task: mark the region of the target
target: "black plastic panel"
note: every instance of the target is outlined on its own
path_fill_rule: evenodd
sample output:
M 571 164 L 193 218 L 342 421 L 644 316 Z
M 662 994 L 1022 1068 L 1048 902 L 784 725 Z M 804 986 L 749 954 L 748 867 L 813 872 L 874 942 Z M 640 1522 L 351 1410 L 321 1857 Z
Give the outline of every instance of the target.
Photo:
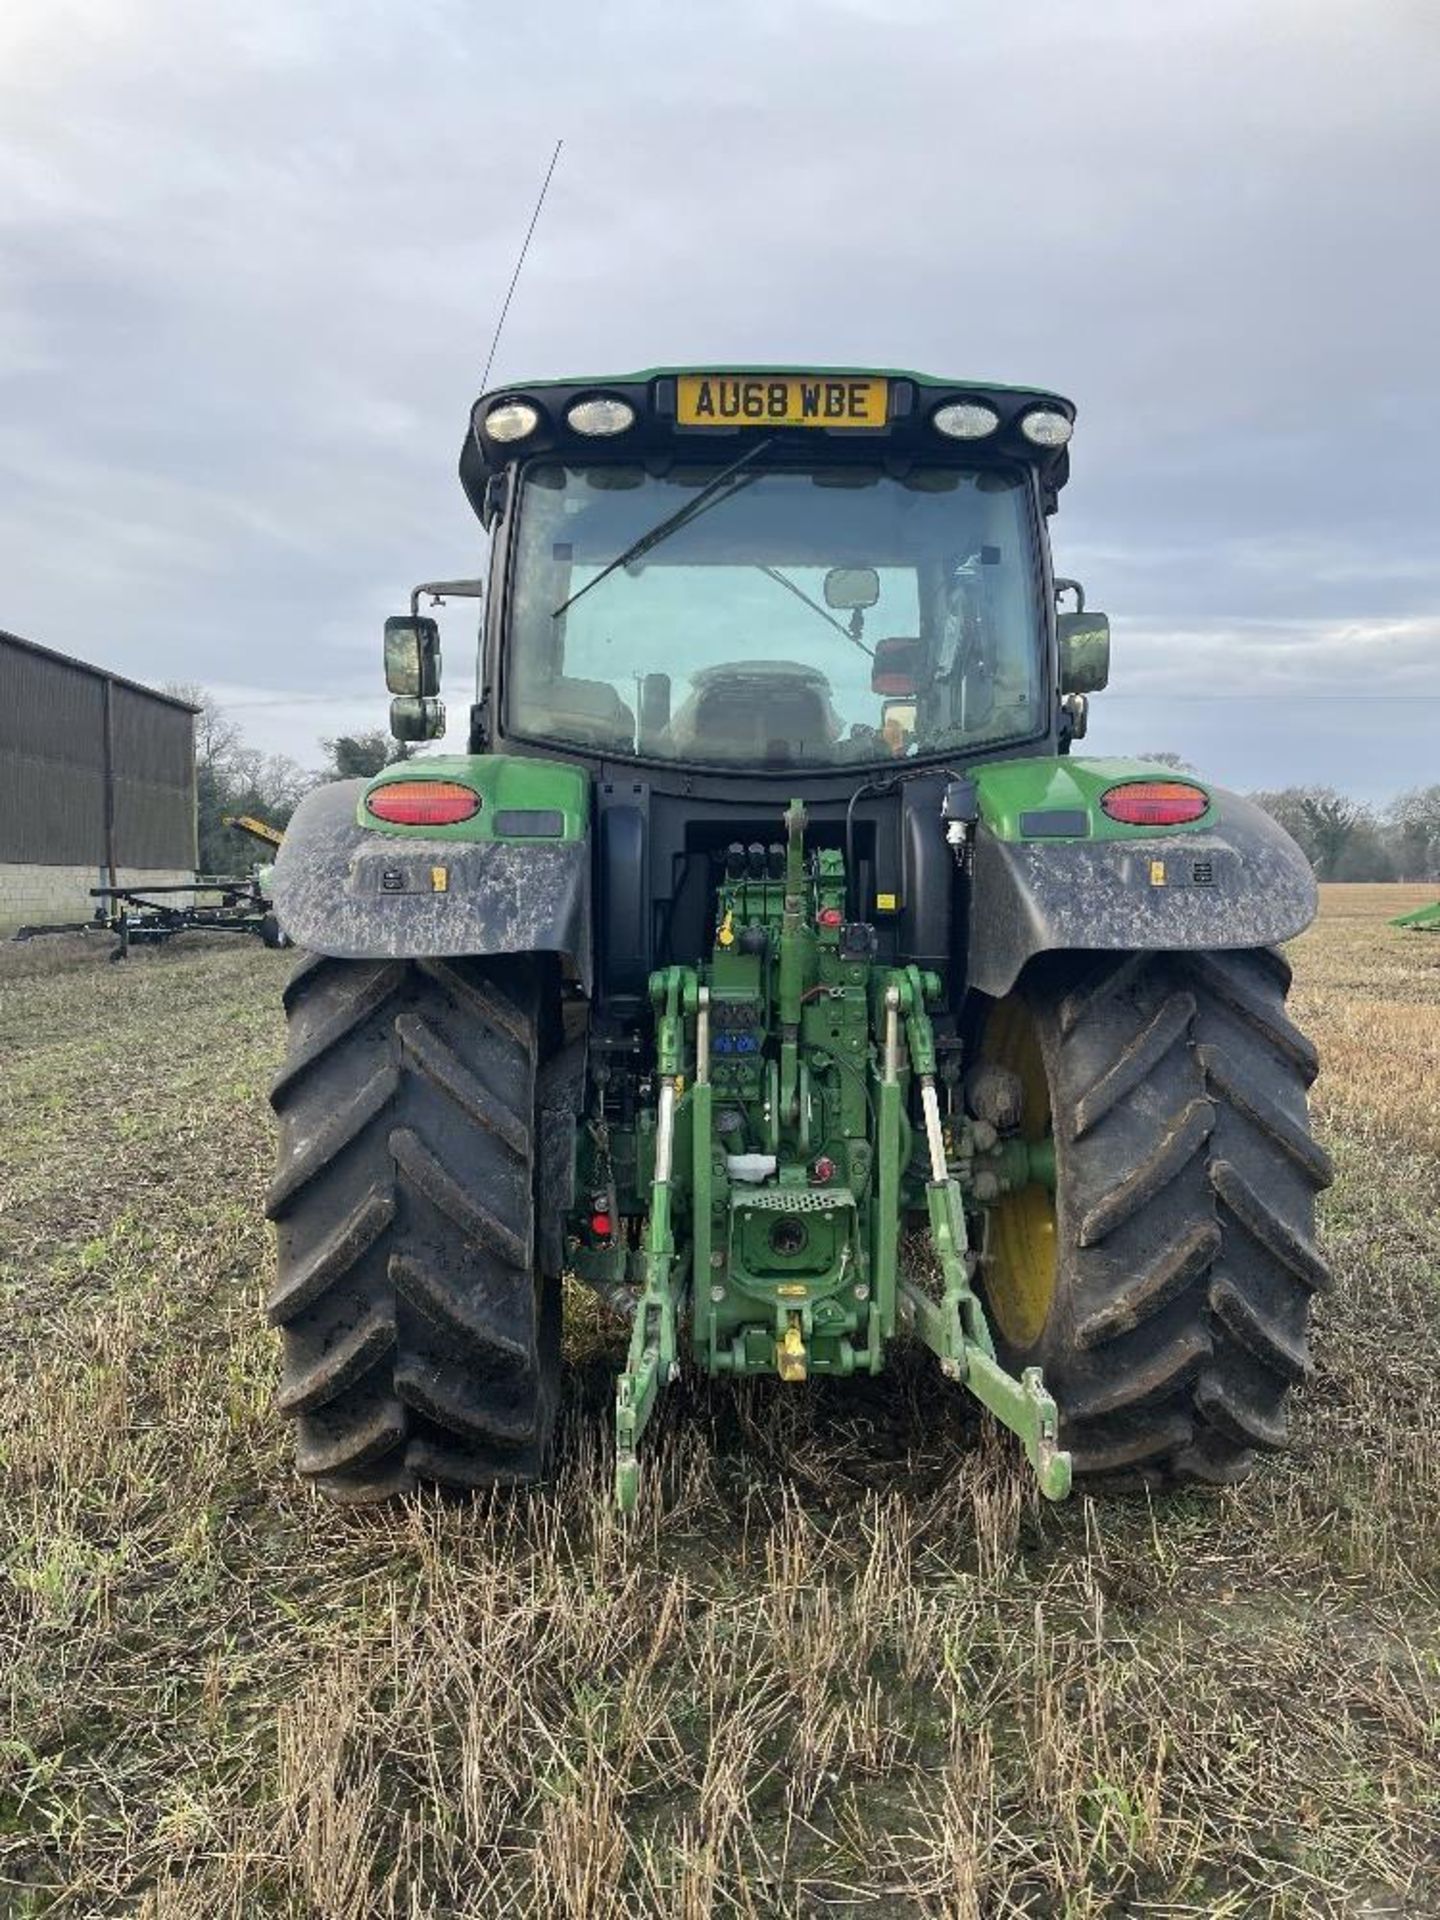
M 602 781 L 596 790 L 598 836 L 597 863 L 599 978 L 604 1002 L 618 1012 L 628 1003 L 636 1012 L 645 1006 L 652 961 L 652 923 L 650 873 L 649 790 L 643 783 Z
M 1089 817 L 1083 809 L 1044 809 L 1022 812 L 1019 822 L 1021 834 L 1026 838 L 1087 838 L 1090 830 Z

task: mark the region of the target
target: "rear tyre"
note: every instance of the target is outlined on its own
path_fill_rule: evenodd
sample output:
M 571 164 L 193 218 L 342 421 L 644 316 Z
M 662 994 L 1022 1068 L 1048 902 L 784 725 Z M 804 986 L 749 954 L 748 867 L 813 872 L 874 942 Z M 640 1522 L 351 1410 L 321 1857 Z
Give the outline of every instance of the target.
M 1311 1298 L 1329 1279 L 1313 1241 L 1314 1196 L 1331 1179 L 1330 1160 L 1309 1133 L 1305 1093 L 1317 1070 L 1316 1052 L 1283 1011 L 1291 970 L 1276 951 L 1115 955 L 1087 965 L 1070 956 L 1035 968 L 1017 992 L 991 1009 L 982 1032 L 981 1055 L 1019 1076 L 1024 1092 L 1023 1130 L 1029 1138 L 1055 1137 L 1056 1191 L 1032 1187 L 1007 1197 L 988 1215 L 982 1281 L 1001 1352 L 1010 1366 L 1042 1365 L 1080 1481 L 1134 1486 L 1238 1480 L 1257 1451 L 1285 1445 L 1287 1392 L 1310 1371 L 1307 1335 Z
M 296 1464 L 324 1493 L 348 1502 L 386 1498 L 428 1479 L 467 1488 L 534 1479 L 543 1470 L 559 1392 L 560 1280 L 535 1275 L 534 1148 L 541 975 L 528 959 L 350 962 L 309 955 L 285 988 L 289 1053 L 270 1096 L 280 1122 L 279 1163 L 266 1208 L 277 1229 L 278 1273 L 267 1311 L 283 1335 L 283 1372 L 277 1405 L 296 1422 Z

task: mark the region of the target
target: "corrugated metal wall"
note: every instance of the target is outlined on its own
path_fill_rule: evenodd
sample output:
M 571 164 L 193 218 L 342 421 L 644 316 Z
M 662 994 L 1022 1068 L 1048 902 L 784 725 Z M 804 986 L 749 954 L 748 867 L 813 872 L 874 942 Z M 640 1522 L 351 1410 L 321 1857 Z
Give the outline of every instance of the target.
M 102 866 L 106 858 L 104 823 L 104 676 L 100 672 L 27 648 L 0 632 L 0 863 Z M 193 716 L 185 709 L 121 683 L 110 682 L 117 866 L 194 870 L 196 846 Z
M 161 868 L 194 867 L 197 858 L 193 717 L 188 711 L 153 700 L 123 684 L 113 686 L 112 730 L 116 795 L 116 846 L 118 864 Z

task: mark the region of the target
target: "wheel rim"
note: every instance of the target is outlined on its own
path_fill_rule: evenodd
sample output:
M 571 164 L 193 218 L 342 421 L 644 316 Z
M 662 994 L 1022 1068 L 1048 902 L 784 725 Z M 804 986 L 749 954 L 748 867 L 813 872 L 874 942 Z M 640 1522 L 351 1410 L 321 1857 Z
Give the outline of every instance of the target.
M 1037 1342 L 1049 1318 L 1056 1290 L 1057 1236 L 1054 1196 L 1047 1187 L 1035 1183 L 1002 1195 L 987 1213 L 985 1294 L 1003 1340 L 1015 1350 L 1027 1350 Z M 1013 994 L 997 1004 L 986 1023 L 981 1048 L 982 1059 L 1017 1074 L 1023 1093 L 1020 1133 L 1027 1142 L 1038 1143 L 1052 1138 L 1052 1123 L 1049 1082 L 1035 1022 L 1026 1002 Z

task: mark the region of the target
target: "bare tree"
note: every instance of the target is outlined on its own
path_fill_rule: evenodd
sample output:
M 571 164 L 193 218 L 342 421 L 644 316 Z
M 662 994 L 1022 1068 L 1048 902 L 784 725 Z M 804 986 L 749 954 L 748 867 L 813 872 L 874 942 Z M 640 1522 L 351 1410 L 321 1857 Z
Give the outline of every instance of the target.
M 331 780 L 373 776 L 390 764 L 411 758 L 412 750 L 409 744 L 396 741 L 380 728 L 365 733 L 321 739 L 320 744 L 329 761 L 321 777 Z
M 287 756 L 267 756 L 245 745 L 241 728 L 206 689 L 194 683 L 171 683 L 164 691 L 197 707 L 195 729 L 198 862 L 201 873 L 213 874 L 244 871 L 256 858 L 256 844 L 250 836 L 223 825 L 226 815 L 247 815 L 282 829 L 315 778 Z
M 1332 789 L 1318 789 L 1307 793 L 1301 804 L 1314 850 L 1312 857 L 1318 878 L 1335 878 L 1362 817 L 1361 811 L 1353 802 Z
M 1390 830 L 1396 863 L 1402 879 L 1425 880 L 1440 877 L 1440 785 L 1414 789 L 1398 797 L 1387 810 L 1386 819 Z

